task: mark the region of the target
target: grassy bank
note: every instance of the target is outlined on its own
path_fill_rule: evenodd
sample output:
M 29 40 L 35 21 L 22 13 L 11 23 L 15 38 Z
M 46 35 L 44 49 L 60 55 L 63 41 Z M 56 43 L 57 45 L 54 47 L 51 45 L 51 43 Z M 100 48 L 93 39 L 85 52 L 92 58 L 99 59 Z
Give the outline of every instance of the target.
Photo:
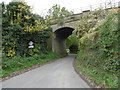
M 114 74 L 109 73 L 99 69 L 99 68 L 91 66 L 86 63 L 79 60 L 76 60 L 76 64 L 77 63 L 75 68 L 77 68 L 77 70 L 81 72 L 86 78 L 92 81 L 92 83 L 93 83 L 97 86 L 101 88 L 118 88 L 118 77 Z
M 111 11 L 102 22 L 95 28 L 88 29 L 88 32 L 82 35 L 79 41 L 79 52 L 78 52 L 76 68 L 86 76 L 102 88 L 118 88 L 118 78 L 120 74 L 120 64 L 119 66 L 120 58 L 119 46 L 118 42 L 119 44 L 118 38 L 119 40 L 120 35 L 118 27 L 118 13 L 115 11 Z
M 7 58 L 3 58 L 2 67 L 3 71 L 2 69 L 2 73 L 0 77 L 4 77 L 12 73 L 13 72 L 27 68 L 37 64 L 42 64 L 56 59 L 61 57 L 61 56 L 57 54 L 52 52 L 49 52 L 46 54 L 37 55 L 37 54 L 31 57 L 16 57 L 11 59 Z

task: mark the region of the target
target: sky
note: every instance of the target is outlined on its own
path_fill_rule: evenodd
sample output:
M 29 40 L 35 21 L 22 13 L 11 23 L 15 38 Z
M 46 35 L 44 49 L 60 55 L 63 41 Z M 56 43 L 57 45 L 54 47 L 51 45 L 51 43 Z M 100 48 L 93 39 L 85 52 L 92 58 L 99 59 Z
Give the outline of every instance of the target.
M 120 0 L 22 0 L 24 1 L 30 6 L 32 7 L 32 12 L 40 15 L 46 15 L 49 8 L 50 9 L 53 5 L 58 4 L 62 7 L 66 7 L 69 11 L 74 11 L 74 13 L 80 13 L 82 9 L 83 10 L 91 7 L 90 6 L 90 5 L 94 5 L 92 6 L 95 7 L 99 5 L 100 7 L 100 3 L 103 3 L 111 1 L 116 2 L 120 1 Z M 7 4 L 13 0 L 0 0 L 0 2 L 5 2 Z

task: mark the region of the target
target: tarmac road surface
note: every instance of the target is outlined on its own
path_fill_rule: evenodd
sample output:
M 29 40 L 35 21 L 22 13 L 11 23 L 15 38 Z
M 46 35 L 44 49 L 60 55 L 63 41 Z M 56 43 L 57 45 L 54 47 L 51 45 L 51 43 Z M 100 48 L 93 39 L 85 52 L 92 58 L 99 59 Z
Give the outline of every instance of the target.
M 75 57 L 76 56 L 71 54 L 65 57 L 48 64 L 44 65 L 40 67 L 29 71 L 23 74 L 19 75 L 7 80 L 2 82 L 2 88 L 90 88 L 86 82 L 81 78 L 79 76 L 75 71 L 73 67 L 73 61 Z

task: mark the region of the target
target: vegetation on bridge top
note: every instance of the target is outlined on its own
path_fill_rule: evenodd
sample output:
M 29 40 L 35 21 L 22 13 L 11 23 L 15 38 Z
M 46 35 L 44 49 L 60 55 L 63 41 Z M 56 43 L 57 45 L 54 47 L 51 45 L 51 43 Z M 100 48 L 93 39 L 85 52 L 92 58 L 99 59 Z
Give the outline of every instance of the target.
M 101 18 L 105 18 L 105 13 L 108 14 L 106 13 L 114 10 L 117 10 L 119 8 L 111 8 L 109 9 L 97 9 L 93 11 L 89 11 L 76 14 L 73 13 L 73 12 L 67 15 L 68 16 L 63 16 L 65 17 L 60 19 L 62 20 L 58 19 L 60 18 L 54 19 L 51 18 L 49 21 L 50 25 L 58 24 L 63 25 L 63 23 L 67 23 L 76 21 L 80 21 L 84 16 L 86 16 L 91 17 L 92 15 L 93 14 L 95 13 L 93 12 L 100 12 L 98 13 L 103 12 L 101 14 Z M 89 15 L 88 16 L 88 14 L 89 14 Z M 91 16 L 90 16 L 90 15 L 91 15 Z

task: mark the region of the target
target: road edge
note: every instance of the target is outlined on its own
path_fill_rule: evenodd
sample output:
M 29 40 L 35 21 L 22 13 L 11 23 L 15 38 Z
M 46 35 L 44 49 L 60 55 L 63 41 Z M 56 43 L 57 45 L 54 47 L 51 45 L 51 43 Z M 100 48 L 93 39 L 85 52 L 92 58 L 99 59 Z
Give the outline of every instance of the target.
M 30 67 L 29 67 L 22 70 L 16 71 L 11 73 L 11 74 L 9 74 L 8 76 L 2 78 L 0 78 L 0 82 L 6 81 L 4 81 L 19 75 L 20 75 L 29 71 L 37 68 L 46 65 L 46 64 L 49 64 L 53 62 L 54 62 L 62 58 L 59 58 L 49 61 L 42 64 L 37 64 Z M 62 57 L 63 58 L 63 57 Z
M 74 69 L 79 76 L 80 77 L 92 88 L 100 88 L 100 86 L 99 86 L 91 80 L 84 74 L 77 69 L 76 66 L 76 56 L 73 61 L 73 65 Z

